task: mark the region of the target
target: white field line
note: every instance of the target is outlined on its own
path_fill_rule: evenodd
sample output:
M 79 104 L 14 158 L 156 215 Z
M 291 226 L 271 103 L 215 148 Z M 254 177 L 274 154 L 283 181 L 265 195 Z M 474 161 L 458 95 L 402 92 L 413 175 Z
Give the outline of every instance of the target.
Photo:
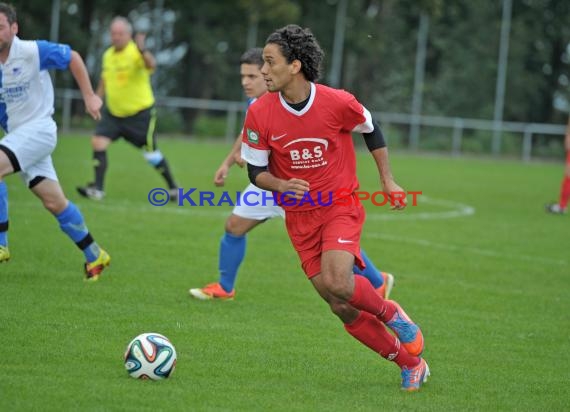
M 366 228 L 363 233 L 364 237 L 404 243 L 452 252 L 456 252 L 460 251 L 488 257 L 522 261 L 534 262 L 564 266 L 568 266 L 568 261 L 560 259 L 547 258 L 539 256 L 532 256 L 513 254 L 505 252 L 499 252 L 487 249 L 478 248 L 474 247 L 460 246 L 450 244 L 433 242 L 428 240 L 422 239 L 375 233 L 367 233 Z
M 191 206 L 189 205 L 179 206 L 172 204 L 168 204 L 164 206 L 153 206 L 145 200 L 142 202 L 137 202 L 125 200 L 116 200 L 92 201 L 83 207 L 122 212 L 155 212 L 179 215 L 218 218 L 228 216 L 231 210 L 226 207 L 216 210 L 212 207 Z M 367 213 L 367 220 L 383 221 L 388 220 L 430 220 L 447 219 L 459 217 L 468 216 L 475 214 L 475 208 L 461 203 L 447 200 L 430 198 L 426 196 L 422 195 L 417 197 L 419 203 L 425 203 L 452 209 L 445 211 L 421 212 L 420 213 L 410 214 L 403 211 L 392 211 L 383 214 Z M 17 204 L 18 207 L 32 208 L 41 206 L 40 201 L 26 201 Z M 414 208 L 410 204 L 407 209 Z
M 113 201 L 96 201 L 92 200 L 87 203 L 80 204 L 76 202 L 74 203 L 82 210 L 94 209 L 138 214 L 139 213 L 164 213 L 174 215 L 178 215 L 208 217 L 217 219 L 226 217 L 230 214 L 230 209 L 211 210 L 214 208 L 186 206 L 188 207 L 180 207 L 169 204 L 162 206 L 152 206 L 146 201 L 141 203 L 127 200 Z M 28 201 L 17 203 L 17 208 L 42 208 L 40 201 Z M 89 223 L 89 217 L 86 217 L 87 223 Z
M 92 201 L 85 207 L 122 212 L 134 212 L 139 213 L 154 212 L 178 215 L 218 218 L 225 218 L 231 213 L 231 209 L 227 207 L 216 209 L 212 207 L 191 206 L 189 205 L 179 206 L 172 204 L 168 204 L 164 206 L 153 206 L 146 201 L 140 203 L 126 200 L 111 201 L 106 200 L 102 201 Z M 404 211 L 391 211 L 387 213 L 379 214 L 368 212 L 366 218 L 368 220 L 379 221 L 402 220 L 440 220 L 468 216 L 475 214 L 475 208 L 461 203 L 442 199 L 436 199 L 422 195 L 417 197 L 418 203 L 422 203 L 434 205 L 451 210 L 414 213 L 407 213 Z M 22 206 L 29 207 L 41 207 L 39 202 L 25 202 L 17 204 L 20 208 Z M 414 206 L 409 205 L 408 209 L 414 208 Z
M 417 196 L 418 203 L 432 204 L 450 210 L 426 212 L 415 213 L 409 214 L 404 211 L 390 211 L 390 213 L 381 214 L 367 213 L 366 219 L 369 220 L 379 221 L 386 220 L 441 220 L 467 216 L 474 215 L 475 213 L 475 208 L 471 206 L 457 202 L 441 199 L 437 199 L 422 195 Z M 406 209 L 413 209 L 417 206 L 412 206 L 410 202 Z
M 144 203 L 122 200 L 120 201 L 91 201 L 87 207 L 96 209 L 130 213 L 163 213 L 188 216 L 194 216 L 206 218 L 226 219 L 230 212 L 229 208 L 221 210 L 212 210 L 213 208 L 191 206 L 181 207 L 170 205 L 159 207 Z M 566 260 L 546 258 L 537 256 L 518 255 L 471 247 L 466 247 L 442 243 L 438 243 L 427 240 L 396 236 L 386 234 L 370 233 L 364 229 L 363 236 L 366 237 L 387 240 L 454 252 L 459 251 L 466 251 L 470 253 L 490 257 L 535 262 L 539 262 L 564 266 L 569 265 Z M 395 211 L 388 214 L 367 214 L 367 220 L 397 220 L 407 218 L 411 220 L 424 220 L 447 219 L 471 215 L 475 214 L 475 208 L 468 205 L 442 199 L 437 199 L 420 196 L 417 201 L 445 207 L 455 208 L 455 210 L 439 212 L 426 212 L 410 215 L 400 214 L 406 212 L 399 212 Z M 38 201 L 28 201 L 18 203 L 18 207 L 42 207 Z

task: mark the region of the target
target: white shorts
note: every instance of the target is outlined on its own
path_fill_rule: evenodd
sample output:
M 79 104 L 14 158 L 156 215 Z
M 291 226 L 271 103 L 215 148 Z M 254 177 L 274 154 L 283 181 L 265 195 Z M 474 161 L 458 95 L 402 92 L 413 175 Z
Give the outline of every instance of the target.
M 257 187 L 250 183 L 241 194 L 240 205 L 235 206 L 232 213 L 240 217 L 255 220 L 264 220 L 276 217 L 285 217 L 285 213 L 283 209 L 274 202 L 272 192 L 266 191 Z
M 56 172 L 51 158 L 51 154 L 55 148 L 57 143 L 57 127 L 55 123 L 52 119 L 43 119 L 28 123 L 19 127 L 5 135 L 0 141 L 0 145 L 4 146 L 10 150 L 15 156 L 19 164 L 21 171 L 21 176 L 28 186 L 33 179 L 41 176 L 51 180 L 58 181 Z

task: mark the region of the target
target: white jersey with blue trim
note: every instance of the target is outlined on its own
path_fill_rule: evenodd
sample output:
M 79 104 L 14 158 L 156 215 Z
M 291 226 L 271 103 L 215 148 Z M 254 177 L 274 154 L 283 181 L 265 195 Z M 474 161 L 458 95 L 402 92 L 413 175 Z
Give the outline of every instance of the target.
M 46 41 L 28 41 L 14 37 L 7 60 L 4 64 L 0 64 L 0 126 L 7 133 L 31 121 L 52 117 L 54 110 L 54 89 L 47 69 L 67 69 L 71 60 L 71 49 L 69 45 L 59 44 Z

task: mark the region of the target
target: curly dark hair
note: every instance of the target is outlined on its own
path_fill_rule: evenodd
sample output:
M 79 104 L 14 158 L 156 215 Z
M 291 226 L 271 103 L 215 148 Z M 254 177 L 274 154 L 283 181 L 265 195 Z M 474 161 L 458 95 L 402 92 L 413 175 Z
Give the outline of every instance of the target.
M 251 48 L 242 54 L 240 60 L 240 64 L 254 64 L 262 67 L 264 63 L 263 56 L 263 48 Z
M 310 29 L 306 28 L 304 29 L 297 25 L 291 24 L 274 31 L 266 40 L 266 44 L 275 44 L 279 46 L 281 52 L 289 64 L 298 59 L 301 63 L 301 70 L 305 77 L 309 81 L 317 81 L 321 73 L 321 64 L 324 57 L 324 53 Z

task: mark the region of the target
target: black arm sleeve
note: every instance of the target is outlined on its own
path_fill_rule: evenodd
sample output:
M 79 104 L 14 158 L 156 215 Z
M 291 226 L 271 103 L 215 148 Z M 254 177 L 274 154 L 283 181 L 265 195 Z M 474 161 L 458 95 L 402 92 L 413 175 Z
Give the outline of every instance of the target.
M 248 175 L 249 179 L 252 184 L 256 185 L 256 179 L 259 174 L 263 172 L 267 172 L 269 167 L 265 166 L 261 167 L 252 165 L 248 163 L 247 166 Z
M 386 143 L 383 134 L 379 125 L 377 121 L 373 120 L 373 124 L 374 128 L 371 133 L 363 133 L 364 140 L 370 152 L 371 151 L 380 148 L 386 147 Z

